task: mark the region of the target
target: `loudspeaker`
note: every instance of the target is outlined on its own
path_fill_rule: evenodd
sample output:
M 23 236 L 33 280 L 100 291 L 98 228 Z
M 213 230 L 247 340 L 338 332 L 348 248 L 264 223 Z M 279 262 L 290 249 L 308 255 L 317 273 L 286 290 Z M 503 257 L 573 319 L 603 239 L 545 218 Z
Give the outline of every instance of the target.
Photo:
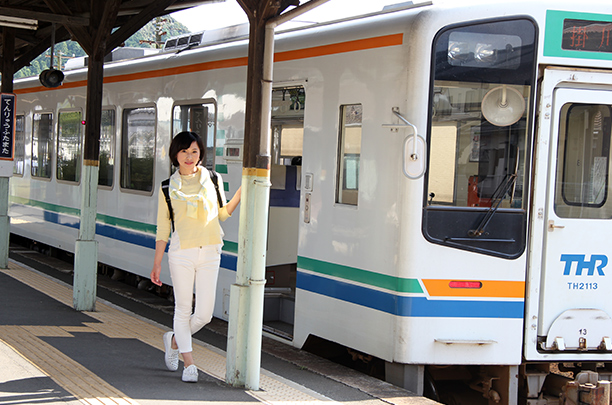
M 61 85 L 64 78 L 64 74 L 59 70 L 58 70 L 52 68 L 48 69 L 42 71 L 39 76 L 39 80 L 44 87 L 52 88 L 57 87 Z
M 487 92 L 483 98 L 481 106 L 481 110 L 483 115 L 487 121 L 496 126 L 502 127 L 511 125 L 517 122 L 521 117 L 525 110 L 525 101 L 522 95 L 517 89 L 503 85 L 492 89 Z

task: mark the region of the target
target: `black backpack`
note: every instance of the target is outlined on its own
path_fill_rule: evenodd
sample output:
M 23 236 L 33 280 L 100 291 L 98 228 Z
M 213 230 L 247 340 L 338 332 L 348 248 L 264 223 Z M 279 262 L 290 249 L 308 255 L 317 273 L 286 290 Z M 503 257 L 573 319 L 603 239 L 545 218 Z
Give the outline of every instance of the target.
M 173 210 L 171 204 L 169 193 L 169 184 L 170 178 L 169 178 L 161 182 L 161 187 L 168 207 L 170 219 L 172 224 L 172 229 L 174 232 L 174 223 Z M 207 169 L 209 172 L 212 181 L 215 187 L 218 201 L 219 207 L 223 207 L 224 205 L 220 194 L 218 182 L 218 177 L 216 172 L 211 169 Z

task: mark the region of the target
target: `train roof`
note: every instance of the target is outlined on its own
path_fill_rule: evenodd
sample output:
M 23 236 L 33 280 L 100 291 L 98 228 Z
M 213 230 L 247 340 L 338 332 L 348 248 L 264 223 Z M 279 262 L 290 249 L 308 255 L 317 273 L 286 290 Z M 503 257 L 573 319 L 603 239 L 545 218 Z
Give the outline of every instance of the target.
M 460 3 L 452 0 L 425 0 L 425 1 L 390 4 L 379 11 L 325 22 L 319 22 L 297 27 L 286 23 L 277 28 L 279 50 L 283 47 L 290 47 L 299 41 L 301 46 L 308 46 L 322 40 L 328 41 L 335 37 L 339 40 L 348 40 L 363 33 L 363 23 L 367 22 L 381 30 L 398 29 L 407 31 L 406 17 L 419 26 L 410 30 L 425 29 L 430 37 L 445 25 L 466 21 L 497 17 L 525 16 L 532 15 L 537 21 L 544 21 L 548 10 L 566 10 L 570 12 L 586 12 L 594 15 L 595 11 L 602 8 L 602 0 L 583 0 L 579 5 L 570 0 L 541 1 L 535 3 L 531 0 L 496 1 L 486 0 L 465 0 Z M 224 54 L 235 53 L 232 49 L 244 46 L 248 40 L 248 24 L 243 24 L 212 30 L 202 31 L 172 38 L 166 41 L 165 47 L 160 51 L 156 50 L 123 52 L 120 47 L 116 49 L 109 61 L 115 66 L 124 66 L 141 61 L 150 60 L 154 63 L 166 59 L 172 64 L 178 64 L 177 57 L 179 53 L 184 63 L 192 63 L 197 54 L 206 49 L 225 49 Z M 81 62 L 73 72 L 85 72 L 85 63 Z M 15 81 L 23 83 L 38 78 L 24 78 Z M 572 61 L 580 66 L 581 62 L 576 60 Z M 475 5 L 483 6 L 477 11 Z M 304 42 L 306 32 L 309 39 Z M 552 63 L 561 61 L 551 59 Z M 607 66 L 610 61 L 603 61 Z M 609 15 L 601 14 L 609 19 Z

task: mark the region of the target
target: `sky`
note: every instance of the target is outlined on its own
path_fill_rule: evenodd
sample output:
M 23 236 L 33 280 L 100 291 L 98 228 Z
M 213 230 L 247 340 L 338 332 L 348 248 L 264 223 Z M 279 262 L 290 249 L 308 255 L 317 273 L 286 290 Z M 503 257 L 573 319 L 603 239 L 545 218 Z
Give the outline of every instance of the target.
M 227 0 L 222 3 L 213 3 L 189 9 L 184 11 L 173 13 L 173 17 L 187 27 L 193 32 L 215 29 L 249 22 L 248 21 L 244 12 L 236 0 Z M 385 5 L 405 2 L 405 0 L 329 0 L 329 1 L 298 17 L 296 20 L 310 22 L 320 22 L 338 19 L 382 10 Z

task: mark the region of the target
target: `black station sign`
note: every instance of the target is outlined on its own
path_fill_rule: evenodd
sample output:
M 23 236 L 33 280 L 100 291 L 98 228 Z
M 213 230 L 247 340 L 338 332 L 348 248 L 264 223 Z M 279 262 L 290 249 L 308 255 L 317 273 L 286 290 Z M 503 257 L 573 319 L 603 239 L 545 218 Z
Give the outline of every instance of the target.
M 15 124 L 15 94 L 5 93 L 0 93 L 1 124 L 0 135 L 1 133 L 0 144 L 0 159 L 5 160 L 13 160 L 14 156 L 14 146 Z

